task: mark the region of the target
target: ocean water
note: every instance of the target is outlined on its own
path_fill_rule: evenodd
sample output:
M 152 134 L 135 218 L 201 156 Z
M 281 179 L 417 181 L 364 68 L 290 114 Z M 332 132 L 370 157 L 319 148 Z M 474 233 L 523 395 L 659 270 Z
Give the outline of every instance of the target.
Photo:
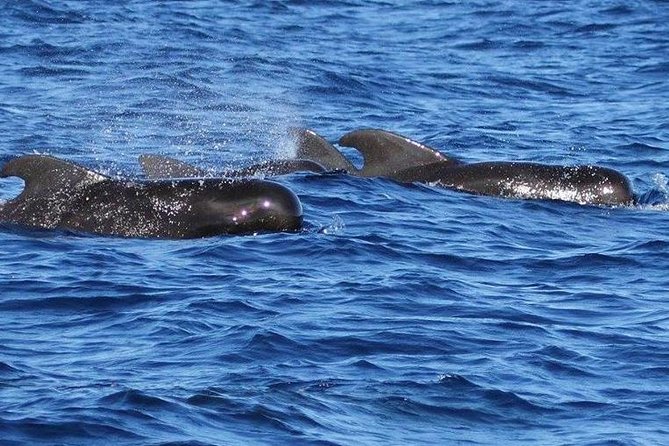
M 296 126 L 312 128 L 333 142 L 351 129 L 375 127 L 398 132 L 467 161 L 520 160 L 570 165 L 592 163 L 618 169 L 631 179 L 639 204 L 616 208 L 474 196 L 427 185 L 403 185 L 386 179 L 298 173 L 276 179 L 299 194 L 305 210 L 305 229 L 298 233 L 176 241 L 129 239 L 3 227 L 0 231 L 0 445 L 278 445 L 497 444 L 665 445 L 669 439 L 669 3 L 649 0 L 507 1 L 160 1 L 21 1 L 5 3 L 0 14 L 0 162 L 24 153 L 47 153 L 75 161 L 112 175 L 140 176 L 137 158 L 142 153 L 164 153 L 214 170 L 290 155 L 292 146 L 285 129 Z M 23 186 L 17 179 L 0 180 L 0 199 L 12 198 Z

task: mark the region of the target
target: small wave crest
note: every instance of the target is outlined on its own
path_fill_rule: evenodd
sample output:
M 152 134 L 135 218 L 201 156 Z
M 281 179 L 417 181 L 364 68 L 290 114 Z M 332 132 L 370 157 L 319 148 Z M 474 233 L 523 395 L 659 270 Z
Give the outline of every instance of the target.
M 638 196 L 637 201 L 638 205 L 641 209 L 645 209 L 659 211 L 669 211 L 669 179 L 664 173 L 657 173 L 652 176 L 650 188 Z

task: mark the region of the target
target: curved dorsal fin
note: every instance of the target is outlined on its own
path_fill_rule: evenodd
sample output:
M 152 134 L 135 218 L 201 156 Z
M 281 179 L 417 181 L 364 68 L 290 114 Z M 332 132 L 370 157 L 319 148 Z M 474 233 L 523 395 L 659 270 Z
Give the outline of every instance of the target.
M 108 177 L 76 164 L 47 155 L 25 155 L 13 159 L 6 163 L 0 172 L 0 177 L 7 177 L 14 176 L 22 178 L 26 185 L 19 197 L 40 196 L 53 191 L 66 191 L 79 186 L 91 184 L 109 179 Z
M 397 171 L 412 167 L 446 161 L 458 164 L 458 161 L 446 157 L 437 151 L 410 139 L 387 131 L 375 129 L 363 129 L 350 132 L 341 137 L 339 141 L 340 145 L 354 148 L 363 154 L 364 164 L 360 174 L 364 176 L 387 176 Z
M 319 164 L 327 170 L 344 170 L 353 174 L 357 173 L 358 169 L 343 155 L 331 144 L 315 132 L 308 129 L 297 128 L 291 130 L 291 134 L 295 137 L 297 148 L 295 158 L 313 161 Z
M 192 165 L 167 156 L 148 154 L 144 154 L 139 156 L 139 162 L 146 176 L 151 179 L 166 178 L 191 178 L 206 177 L 208 172 Z

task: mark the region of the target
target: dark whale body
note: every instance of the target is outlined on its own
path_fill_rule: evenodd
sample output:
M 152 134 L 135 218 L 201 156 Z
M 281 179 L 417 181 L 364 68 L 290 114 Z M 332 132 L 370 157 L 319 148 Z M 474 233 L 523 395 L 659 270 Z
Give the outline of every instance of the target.
M 340 138 L 339 144 L 359 150 L 365 160 L 363 166 L 359 169 L 331 144 L 311 130 L 299 129 L 292 131 L 297 143 L 296 159 L 272 161 L 224 174 L 235 177 L 259 173 L 270 175 L 305 170 L 317 172 L 336 170 L 345 171 L 352 175 L 367 177 L 381 176 L 405 183 L 414 182 L 426 183 L 475 194 L 526 199 L 547 199 L 597 205 L 630 205 L 635 201 L 629 181 L 624 175 L 610 168 L 589 165 L 565 166 L 523 162 L 486 162 L 466 164 L 457 159 L 446 156 L 431 148 L 403 136 L 382 130 L 366 129 L 350 132 Z M 149 177 L 197 176 L 202 173 L 190 165 L 164 156 L 150 155 L 142 160 L 142 166 Z
M 429 164 L 398 171 L 390 177 L 401 182 L 425 182 L 474 194 L 529 199 L 548 199 L 575 202 L 581 204 L 610 205 L 632 205 L 633 197 L 627 178 L 615 170 L 598 166 L 583 165 L 579 166 L 563 166 L 515 162 L 482 162 L 452 166 L 441 163 Z
M 364 166 L 357 174 L 364 176 L 383 176 L 402 182 L 417 182 L 428 183 L 475 194 L 528 199 L 546 199 L 598 205 L 631 205 L 634 198 L 629 180 L 620 172 L 605 167 L 589 165 L 566 166 L 524 162 L 483 162 L 466 164 L 456 159 L 448 157 L 424 145 L 397 134 L 381 130 L 366 129 L 350 132 L 340 138 L 339 145 L 352 147 L 361 152 L 364 159 Z
M 149 154 L 140 155 L 139 162 L 146 176 L 151 179 L 184 178 L 217 176 L 231 178 L 242 178 L 258 176 L 275 176 L 299 172 L 323 173 L 329 171 L 343 171 L 351 173 L 357 171 L 354 165 L 335 148 L 318 134 L 308 129 L 293 129 L 289 132 L 295 141 L 297 149 L 296 158 L 271 160 L 234 170 L 228 170 L 214 173 L 168 156 Z
M 236 170 L 229 170 L 213 174 L 218 177 L 233 178 L 244 178 L 258 176 L 278 176 L 300 171 L 306 171 L 320 173 L 326 170 L 323 166 L 314 161 L 301 159 L 287 159 L 283 160 L 274 160 L 256 164 Z M 144 154 L 139 157 L 140 164 L 147 177 L 152 179 L 167 178 L 206 178 L 211 176 L 212 172 L 166 156 L 149 154 Z
M 284 186 L 269 181 L 255 180 L 236 180 L 225 178 L 195 178 L 158 181 L 136 181 L 128 179 L 113 179 L 75 164 L 48 156 L 30 155 L 10 160 L 0 172 L 0 177 L 18 176 L 24 180 L 26 186 L 19 196 L 0 205 L 0 222 L 15 224 L 31 228 L 62 229 L 99 234 L 130 237 L 193 238 L 224 234 L 246 234 L 250 233 L 299 230 L 302 223 L 302 207 L 296 195 Z

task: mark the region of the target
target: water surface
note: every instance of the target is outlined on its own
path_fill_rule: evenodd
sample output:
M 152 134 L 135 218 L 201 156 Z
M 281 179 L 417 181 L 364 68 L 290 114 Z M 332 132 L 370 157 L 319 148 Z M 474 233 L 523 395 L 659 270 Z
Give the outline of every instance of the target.
M 196 445 L 261 444 L 666 444 L 669 440 L 668 184 L 669 160 L 669 7 L 662 1 L 512 2 L 373 1 L 89 2 L 28 0 L 6 4 L 0 17 L 0 162 L 25 153 L 49 153 L 116 175 L 139 176 L 137 155 L 160 152 L 215 170 L 290 154 L 292 146 L 284 131 L 291 126 L 311 127 L 333 142 L 351 129 L 377 127 L 399 132 L 466 161 L 519 160 L 569 165 L 594 163 L 620 170 L 631 179 L 640 204 L 627 209 L 473 196 L 425 185 L 401 185 L 388 180 L 296 173 L 278 180 L 300 194 L 307 224 L 301 233 L 175 241 L 126 239 L 4 227 L 0 233 L 0 443 L 11 445 L 61 444 Z M 17 180 L 1 180 L 0 198 L 9 199 L 22 188 Z

